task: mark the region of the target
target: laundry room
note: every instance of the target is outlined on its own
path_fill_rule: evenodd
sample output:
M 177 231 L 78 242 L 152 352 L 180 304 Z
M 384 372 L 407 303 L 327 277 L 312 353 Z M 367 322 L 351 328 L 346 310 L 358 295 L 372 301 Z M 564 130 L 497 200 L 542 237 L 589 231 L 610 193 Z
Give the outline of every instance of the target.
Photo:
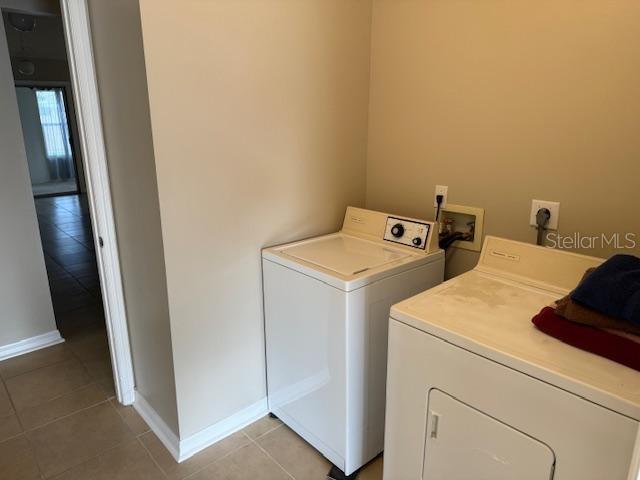
M 633 0 L 183 0 L 0 0 L 3 16 L 31 26 L 0 33 L 0 266 L 0 428 L 0 478 L 443 480 L 640 480 L 640 134 L 640 3 Z M 53 22 L 62 27 L 68 67 L 66 100 L 77 118 L 73 141 L 85 187 L 86 236 L 97 266 L 102 360 L 108 364 L 109 392 L 89 398 L 65 369 L 74 347 L 55 323 L 42 250 L 42 212 L 33 196 L 15 88 L 38 81 L 11 68 L 42 64 L 35 36 Z M 70 192 L 55 192 L 40 201 L 62 203 Z

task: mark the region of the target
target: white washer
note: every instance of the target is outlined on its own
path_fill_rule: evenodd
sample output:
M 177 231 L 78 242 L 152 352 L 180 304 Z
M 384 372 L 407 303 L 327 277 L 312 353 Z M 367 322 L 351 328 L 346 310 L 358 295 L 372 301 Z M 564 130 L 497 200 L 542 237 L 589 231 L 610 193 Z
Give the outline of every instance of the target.
M 384 473 L 385 480 L 481 480 L 626 480 L 632 463 L 633 451 L 640 418 L 640 373 L 617 363 L 565 344 L 537 330 L 531 320 L 541 309 L 567 293 L 577 284 L 586 269 L 601 264 L 599 259 L 487 236 L 478 265 L 475 269 L 392 307 L 389 331 L 389 352 Z
M 380 453 L 383 448 L 387 338 L 389 310 L 392 304 L 442 282 L 444 269 L 444 253 L 437 246 L 437 234 L 433 223 L 348 207 L 341 232 L 264 250 L 263 263 L 268 392 L 270 410 L 345 473 L 349 475 Z

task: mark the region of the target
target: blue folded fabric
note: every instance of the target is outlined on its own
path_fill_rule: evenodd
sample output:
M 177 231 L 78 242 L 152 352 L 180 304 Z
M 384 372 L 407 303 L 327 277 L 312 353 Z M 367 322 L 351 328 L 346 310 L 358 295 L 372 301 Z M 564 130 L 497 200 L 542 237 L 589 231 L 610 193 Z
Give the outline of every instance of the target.
M 640 324 L 640 258 L 630 255 L 615 255 L 605 262 L 584 279 L 571 295 L 572 299 L 594 310 L 607 315 L 636 324 Z

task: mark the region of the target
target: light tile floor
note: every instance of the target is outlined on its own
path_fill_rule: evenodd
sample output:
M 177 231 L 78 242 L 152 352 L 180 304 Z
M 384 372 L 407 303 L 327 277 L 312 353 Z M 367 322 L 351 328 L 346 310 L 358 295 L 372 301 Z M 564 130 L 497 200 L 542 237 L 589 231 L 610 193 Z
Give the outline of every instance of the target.
M 119 480 L 246 480 L 325 480 L 330 464 L 321 455 L 277 419 L 265 417 L 199 453 L 179 465 L 133 408 L 120 405 L 102 385 L 91 376 L 90 360 L 82 357 L 97 337 L 95 333 L 85 335 L 82 341 L 59 345 L 0 362 L 0 479 Z M 365 467 L 357 477 L 361 480 L 382 480 L 382 459 L 378 458 Z
M 324 480 L 331 465 L 319 453 L 277 419 L 266 417 L 197 454 L 181 464 L 177 463 L 132 407 L 124 407 L 115 401 L 112 375 L 86 198 L 75 195 L 37 199 L 36 205 L 58 327 L 66 339 L 66 343 L 0 362 L 0 480 L 58 479 L 63 480 L 196 480 L 270 480 L 274 479 Z M 361 480 L 380 480 L 382 476 L 382 459 L 378 458 L 365 467 L 357 478 Z

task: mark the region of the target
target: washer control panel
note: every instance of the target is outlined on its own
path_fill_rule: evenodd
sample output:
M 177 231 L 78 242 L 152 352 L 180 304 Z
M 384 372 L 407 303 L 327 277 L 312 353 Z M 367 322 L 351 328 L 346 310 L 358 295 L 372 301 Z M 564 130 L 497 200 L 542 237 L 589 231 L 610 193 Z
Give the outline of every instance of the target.
M 429 233 L 431 225 L 429 224 L 401 218 L 388 216 L 384 236 L 384 240 L 423 250 L 426 249 Z

